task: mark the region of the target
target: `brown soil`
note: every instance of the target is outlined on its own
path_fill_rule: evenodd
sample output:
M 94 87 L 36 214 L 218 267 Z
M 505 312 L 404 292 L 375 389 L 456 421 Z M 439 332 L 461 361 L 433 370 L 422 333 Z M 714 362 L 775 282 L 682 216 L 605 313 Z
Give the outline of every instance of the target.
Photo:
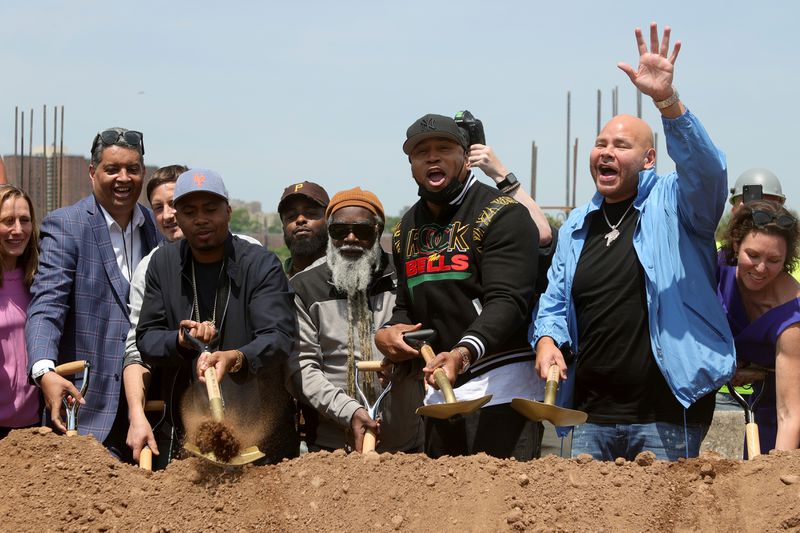
M 208 420 L 200 424 L 194 437 L 197 446 L 202 453 L 213 453 L 217 459 L 223 462 L 228 462 L 238 454 L 242 447 L 239 440 L 232 429 L 223 422 L 217 422 L 212 420 Z
M 220 469 L 196 457 L 174 462 L 165 471 L 150 473 L 116 461 L 91 437 L 62 437 L 43 430 L 17 430 L 0 442 L 0 482 L 4 496 L 0 501 L 0 529 L 7 531 L 448 531 L 775 531 L 800 529 L 800 451 L 763 456 L 748 462 L 726 460 L 714 455 L 673 463 L 659 462 L 644 454 L 633 462 L 598 462 L 583 458 L 568 460 L 552 456 L 528 463 L 494 459 L 483 455 L 432 460 L 420 455 L 319 453 L 271 466 Z

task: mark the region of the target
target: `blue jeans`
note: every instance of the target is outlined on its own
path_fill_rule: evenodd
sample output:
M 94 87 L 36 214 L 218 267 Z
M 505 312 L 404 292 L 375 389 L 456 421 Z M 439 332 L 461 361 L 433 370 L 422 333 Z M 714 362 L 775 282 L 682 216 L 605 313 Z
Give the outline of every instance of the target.
M 695 423 L 685 425 L 662 422 L 643 424 L 607 424 L 587 423 L 575 427 L 572 442 L 572 457 L 582 454 L 590 454 L 594 459 L 612 461 L 621 456 L 630 461 L 635 459 L 636 455 L 643 451 L 653 451 L 659 460 L 674 461 L 682 457 L 696 457 L 699 453 L 700 445 L 708 430 L 708 425 Z

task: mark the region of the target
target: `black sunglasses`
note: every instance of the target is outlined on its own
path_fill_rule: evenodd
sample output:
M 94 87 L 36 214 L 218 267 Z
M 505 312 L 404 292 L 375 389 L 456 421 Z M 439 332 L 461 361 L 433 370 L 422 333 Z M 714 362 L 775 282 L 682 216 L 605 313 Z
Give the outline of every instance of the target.
M 93 155 L 100 141 L 107 146 L 118 144 L 121 138 L 128 145 L 141 148 L 141 154 L 144 155 L 145 151 L 143 141 L 143 134 L 137 131 L 129 130 L 122 132 L 112 129 L 110 129 L 97 133 L 92 144 L 91 152 Z
M 340 223 L 335 223 L 328 226 L 328 234 L 334 239 L 339 240 L 343 240 L 352 233 L 358 240 L 369 240 L 375 236 L 375 224 L 363 223 L 348 224 Z
M 789 215 L 783 214 L 777 215 L 764 211 L 753 210 L 752 215 L 753 224 L 758 228 L 763 228 L 773 222 L 782 229 L 791 229 L 797 222 L 795 218 Z

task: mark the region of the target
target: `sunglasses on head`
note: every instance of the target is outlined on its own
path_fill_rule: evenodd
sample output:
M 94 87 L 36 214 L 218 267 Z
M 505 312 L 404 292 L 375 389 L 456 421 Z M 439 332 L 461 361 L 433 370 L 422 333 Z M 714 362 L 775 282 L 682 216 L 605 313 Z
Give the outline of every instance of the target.
M 117 145 L 121 139 L 128 145 L 141 148 L 141 154 L 144 155 L 143 133 L 137 131 L 129 130 L 122 132 L 112 129 L 110 129 L 97 133 L 92 145 L 91 151 L 92 155 L 100 142 L 107 146 L 113 145 Z
M 752 218 L 754 225 L 758 228 L 762 228 L 773 222 L 778 226 L 784 229 L 790 229 L 798 222 L 795 218 L 789 215 L 785 214 L 776 215 L 768 212 L 756 210 L 752 212 Z
M 328 233 L 333 239 L 342 240 L 349 236 L 352 233 L 358 240 L 369 240 L 375 236 L 375 225 L 367 223 L 343 224 L 345 223 L 333 223 L 328 226 Z

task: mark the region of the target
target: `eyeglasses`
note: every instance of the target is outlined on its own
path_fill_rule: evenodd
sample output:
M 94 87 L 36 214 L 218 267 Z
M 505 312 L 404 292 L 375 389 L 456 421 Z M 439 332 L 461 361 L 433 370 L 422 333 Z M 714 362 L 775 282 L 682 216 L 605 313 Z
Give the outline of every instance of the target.
M 110 129 L 97 133 L 92 144 L 91 152 L 93 155 L 100 141 L 102 141 L 103 145 L 117 145 L 121 138 L 128 145 L 141 148 L 141 154 L 144 155 L 145 151 L 143 141 L 143 134 L 140 132 L 131 130 L 121 131 Z
M 762 228 L 773 222 L 780 227 L 784 229 L 790 229 L 798 222 L 795 218 L 789 215 L 783 214 L 777 215 L 764 211 L 759 211 L 757 210 L 752 212 L 752 218 L 754 225 L 758 228 Z
M 375 236 L 375 225 L 367 223 L 359 223 L 351 224 L 335 223 L 328 226 L 328 233 L 333 239 L 342 240 L 349 236 L 352 233 L 358 240 L 369 240 Z

